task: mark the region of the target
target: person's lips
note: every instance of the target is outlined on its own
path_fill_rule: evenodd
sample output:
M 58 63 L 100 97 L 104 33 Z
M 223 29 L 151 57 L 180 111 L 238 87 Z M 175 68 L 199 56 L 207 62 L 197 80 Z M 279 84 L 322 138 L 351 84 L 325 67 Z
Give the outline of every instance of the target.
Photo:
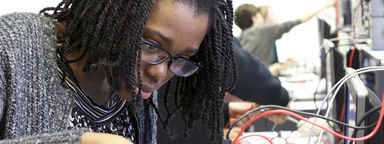
M 146 86 L 144 85 L 141 90 L 141 97 L 144 99 L 148 99 L 152 94 L 153 90 L 152 90 Z M 138 94 L 138 87 L 136 87 L 136 94 Z

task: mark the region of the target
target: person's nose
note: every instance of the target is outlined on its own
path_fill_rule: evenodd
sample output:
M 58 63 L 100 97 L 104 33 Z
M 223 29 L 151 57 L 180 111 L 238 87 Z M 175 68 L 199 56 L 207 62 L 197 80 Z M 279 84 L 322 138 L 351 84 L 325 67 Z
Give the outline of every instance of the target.
M 169 60 L 163 62 L 162 63 L 153 65 L 149 64 L 147 66 L 144 71 L 146 75 L 152 79 L 157 81 L 161 80 L 166 79 L 168 71 L 168 68 Z

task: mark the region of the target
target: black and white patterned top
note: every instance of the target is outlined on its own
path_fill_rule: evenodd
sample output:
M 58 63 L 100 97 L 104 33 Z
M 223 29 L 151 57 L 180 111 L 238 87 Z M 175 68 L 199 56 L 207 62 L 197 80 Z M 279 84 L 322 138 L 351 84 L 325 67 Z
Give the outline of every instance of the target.
M 133 142 L 135 142 L 135 133 L 133 125 L 133 123 L 130 118 L 128 111 L 124 111 L 121 115 L 117 117 L 113 120 L 107 123 L 100 125 L 97 124 L 93 122 L 89 119 L 87 117 L 77 106 L 75 106 L 69 120 L 68 127 L 87 128 L 92 132 L 97 132 L 110 133 L 120 135 L 130 139 Z
M 130 139 L 134 144 L 135 140 L 135 123 L 133 114 L 130 114 L 128 108 L 129 103 L 121 98 L 117 94 L 113 94 L 108 102 L 107 106 L 97 104 L 91 100 L 79 86 L 78 83 L 66 77 L 65 81 L 67 85 L 75 94 L 75 104 L 73 107 L 67 123 L 67 127 L 74 128 L 88 128 L 92 132 L 98 132 L 116 134 Z M 59 68 L 60 75 L 63 76 L 61 71 Z

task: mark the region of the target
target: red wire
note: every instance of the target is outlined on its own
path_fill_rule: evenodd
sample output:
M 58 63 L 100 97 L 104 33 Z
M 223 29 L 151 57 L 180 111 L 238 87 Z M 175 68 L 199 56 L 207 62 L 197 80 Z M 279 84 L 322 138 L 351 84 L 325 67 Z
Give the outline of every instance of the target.
M 225 127 L 225 129 L 227 129 L 231 123 L 229 122 L 228 122 Z
M 339 5 L 339 0 L 336 0 L 335 2 L 335 6 L 336 20 L 336 27 L 340 26 L 339 25 L 339 10 L 338 3 Z
M 353 47 L 350 57 L 349 67 L 352 67 L 352 63 L 354 52 L 355 54 L 355 39 L 354 42 Z M 354 35 L 355 35 L 355 34 L 354 33 Z
M 340 116 L 340 121 L 343 122 L 344 115 L 345 111 L 345 100 L 344 100 L 342 108 L 341 117 Z M 337 141 L 338 144 L 340 142 L 340 138 L 338 136 Z M 341 126 L 337 127 L 339 128 L 339 132 L 338 130 L 339 134 L 341 131 Z
M 355 54 L 356 44 L 356 26 L 358 18 L 359 10 L 360 6 L 362 2 L 362 0 L 360 0 L 359 5 L 357 7 L 355 14 L 355 19 L 353 27 L 353 47 L 350 57 L 349 67 L 352 67 L 352 63 L 354 52 Z
M 342 107 L 342 111 L 340 119 L 340 121 L 343 121 L 344 116 L 345 112 L 345 99 Z
M 349 67 L 352 67 L 353 57 L 356 50 L 356 26 L 359 14 L 359 9 L 362 2 L 362 0 L 360 0 L 355 13 L 355 20 L 353 26 L 353 46 L 352 51 L 350 56 Z M 344 117 L 345 105 L 344 107 L 345 103 L 343 103 L 342 113 L 342 117 Z M 339 133 L 341 130 L 340 125 L 339 127 Z M 339 144 L 339 140 L 340 140 L 338 137 L 337 141 Z M 341 117 L 341 121 L 343 121 L 342 119 Z
M 234 141 L 234 144 L 238 143 L 240 135 L 243 133 L 246 128 L 256 120 L 264 116 L 274 114 L 283 114 L 293 116 L 300 119 L 312 124 L 327 131 L 336 136 L 347 140 L 354 141 L 363 141 L 368 139 L 375 135 L 378 130 L 379 129 L 382 122 L 383 117 L 384 113 L 384 94 L 383 92 L 382 101 L 382 102 L 380 114 L 377 124 L 372 132 L 367 135 L 363 137 L 355 138 L 342 135 L 332 130 L 328 129 L 313 122 L 302 116 L 290 111 L 284 110 L 271 110 L 257 115 L 247 122 L 243 127 Z
M 353 46 L 352 51 L 350 56 L 349 67 L 352 67 L 353 57 L 356 50 L 356 26 L 358 18 L 359 9 L 362 2 L 362 0 L 360 0 L 360 1 L 355 13 L 355 19 L 353 27 Z M 343 121 L 344 114 L 345 108 L 345 101 L 343 104 L 341 116 L 340 121 Z M 340 139 L 339 137 L 337 140 L 337 143 L 339 143 Z M 341 128 L 339 125 L 339 132 L 341 132 Z
M 246 139 L 247 138 L 255 136 L 261 137 L 268 141 L 270 144 L 273 144 L 273 141 L 269 138 L 265 136 L 261 135 L 253 134 L 249 135 L 243 137 L 238 140 L 240 144 L 241 141 Z M 234 144 L 236 144 L 235 142 Z

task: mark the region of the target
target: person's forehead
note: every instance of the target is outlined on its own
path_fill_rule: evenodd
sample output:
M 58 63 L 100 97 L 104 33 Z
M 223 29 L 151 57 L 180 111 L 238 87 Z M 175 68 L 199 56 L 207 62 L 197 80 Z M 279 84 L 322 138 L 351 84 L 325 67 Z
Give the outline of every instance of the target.
M 207 7 L 206 9 L 204 5 L 204 8 L 200 7 L 196 4 L 195 0 L 155 0 L 154 3 L 153 10 L 157 9 L 158 7 L 159 9 L 159 5 L 169 5 L 173 3 L 181 3 L 193 9 L 195 13 L 195 14 L 208 13 Z M 168 8 L 170 8 L 169 6 Z
M 173 0 L 166 0 L 158 2 L 156 7 L 151 11 L 151 15 L 148 20 L 145 26 L 145 32 L 147 36 L 155 36 L 157 40 L 162 39 L 161 43 L 172 47 L 194 49 L 196 52 L 198 48 L 207 31 L 208 25 L 208 14 L 195 14 L 195 9 L 184 3 L 180 2 L 173 2 Z

